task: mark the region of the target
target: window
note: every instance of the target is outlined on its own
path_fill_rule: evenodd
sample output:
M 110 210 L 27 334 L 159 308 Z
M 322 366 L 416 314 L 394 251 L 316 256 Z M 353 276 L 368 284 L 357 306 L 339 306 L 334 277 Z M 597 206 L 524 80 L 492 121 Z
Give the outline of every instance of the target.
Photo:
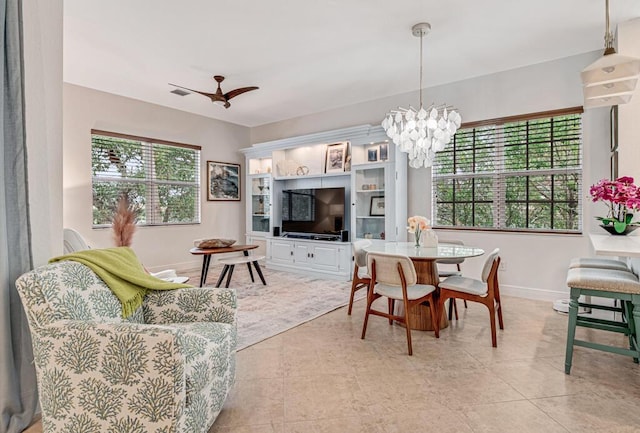
M 100 131 L 92 130 L 93 227 L 101 227 L 110 225 L 117 201 L 122 194 L 126 194 L 137 216 L 137 224 L 149 226 L 156 225 L 189 224 L 200 223 L 200 147 Z
M 437 153 L 432 170 L 433 198 L 433 218 L 436 226 L 515 231 L 570 232 L 580 233 L 581 229 L 581 179 L 582 169 L 581 106 L 570 109 L 464 124 L 444 151 Z

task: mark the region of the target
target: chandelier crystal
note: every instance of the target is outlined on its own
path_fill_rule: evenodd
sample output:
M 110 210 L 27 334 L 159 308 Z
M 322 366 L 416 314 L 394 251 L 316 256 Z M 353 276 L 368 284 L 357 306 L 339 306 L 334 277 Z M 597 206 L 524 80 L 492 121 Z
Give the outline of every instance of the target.
M 408 153 L 409 165 L 414 168 L 432 166 L 436 151 L 441 151 L 451 141 L 461 124 L 461 116 L 457 111 L 445 105 L 439 106 L 432 105 L 426 108 L 423 106 L 422 93 L 422 57 L 423 37 L 430 31 L 431 27 L 429 23 L 420 23 L 412 26 L 412 34 L 420 39 L 420 105 L 418 109 L 411 107 L 407 109 L 399 107 L 398 109 L 390 111 L 382 122 L 382 126 L 386 133 L 401 151 Z

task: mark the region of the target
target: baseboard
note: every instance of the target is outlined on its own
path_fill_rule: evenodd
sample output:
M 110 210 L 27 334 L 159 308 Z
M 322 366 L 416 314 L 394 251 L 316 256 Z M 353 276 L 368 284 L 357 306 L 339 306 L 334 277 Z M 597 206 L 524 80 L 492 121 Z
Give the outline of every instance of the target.
M 151 272 L 157 272 L 168 269 L 175 269 L 178 273 L 181 271 L 191 270 L 195 268 L 202 268 L 202 260 L 200 260 L 185 262 L 164 265 L 151 267 L 146 268 Z
M 569 298 L 569 291 L 552 290 L 542 289 L 500 284 L 500 293 L 505 295 L 528 299 L 553 302 L 559 299 Z

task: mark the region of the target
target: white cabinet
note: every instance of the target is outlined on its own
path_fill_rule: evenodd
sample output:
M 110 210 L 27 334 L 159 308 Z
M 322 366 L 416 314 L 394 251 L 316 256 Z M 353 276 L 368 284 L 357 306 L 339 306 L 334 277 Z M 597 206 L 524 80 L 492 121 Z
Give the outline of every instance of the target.
M 323 241 L 272 237 L 267 239 L 267 267 L 271 269 L 302 272 L 306 273 L 311 272 L 322 274 L 329 278 L 349 280 L 351 270 L 351 244 L 346 242 Z
M 271 233 L 271 174 L 253 174 L 247 176 L 247 200 L 248 204 L 247 213 L 247 229 L 249 234 L 254 235 L 266 235 Z
M 254 243 L 260 238 L 267 243 L 267 268 L 293 270 L 318 274 L 329 277 L 349 279 L 351 268 L 351 243 L 273 237 L 274 228 L 282 226 L 283 191 L 295 189 L 345 188 L 345 204 L 343 212 L 344 229 L 348 231 L 350 241 L 365 238 L 376 240 L 406 241 L 407 193 L 407 157 L 390 142 L 380 126 L 362 125 L 354 127 L 255 144 L 241 151 L 246 157 L 246 221 L 247 241 Z M 327 170 L 327 162 L 333 151 L 337 151 L 340 168 Z
M 294 246 L 290 241 L 283 239 L 282 241 L 278 238 L 274 238 L 267 241 L 267 259 L 271 262 L 277 264 L 291 265 L 295 262 L 294 257 Z
M 400 176 L 401 167 L 393 162 L 381 162 L 377 163 L 353 165 L 352 169 L 351 202 L 352 210 L 351 215 L 352 219 L 351 224 L 352 233 L 351 240 L 366 239 L 397 241 L 406 241 L 406 220 L 407 216 L 406 193 L 406 175 Z

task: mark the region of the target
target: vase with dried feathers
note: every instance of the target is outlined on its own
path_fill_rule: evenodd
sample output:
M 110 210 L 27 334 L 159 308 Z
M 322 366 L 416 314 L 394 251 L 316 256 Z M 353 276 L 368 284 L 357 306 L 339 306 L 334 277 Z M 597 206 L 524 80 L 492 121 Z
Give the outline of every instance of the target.
M 116 247 L 126 246 L 131 247 L 133 237 L 136 227 L 136 214 L 129 202 L 127 194 L 125 193 L 120 196 L 112 221 L 113 234 Z

